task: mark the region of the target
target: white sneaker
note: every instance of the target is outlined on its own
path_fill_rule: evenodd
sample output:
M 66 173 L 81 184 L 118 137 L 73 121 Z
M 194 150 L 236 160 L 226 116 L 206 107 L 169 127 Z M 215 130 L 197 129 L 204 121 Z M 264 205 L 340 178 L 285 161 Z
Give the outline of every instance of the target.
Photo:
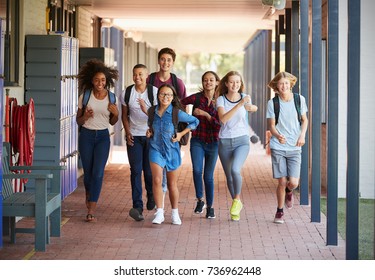
M 173 211 L 171 216 L 172 222 L 172 224 L 177 225 L 181 225 L 182 223 L 182 222 L 178 213 L 173 213 Z
M 158 209 L 156 213 L 155 214 L 154 213 L 155 217 L 152 222 L 154 224 L 160 224 L 164 222 L 164 210 Z

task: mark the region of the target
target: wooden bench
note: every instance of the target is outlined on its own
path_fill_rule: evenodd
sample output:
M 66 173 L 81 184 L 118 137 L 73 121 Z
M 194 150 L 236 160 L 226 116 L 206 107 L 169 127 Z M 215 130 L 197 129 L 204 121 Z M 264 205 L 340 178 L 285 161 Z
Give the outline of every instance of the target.
M 35 251 L 45 251 L 50 236 L 54 236 L 59 237 L 61 232 L 61 188 L 58 174 L 67 167 L 63 166 L 10 166 L 11 147 L 9 143 L 4 142 L 2 152 L 2 164 L 3 172 L 2 185 L 4 226 L 3 230 L 3 234 L 9 234 L 12 243 L 16 243 L 16 233 L 35 233 Z M 35 185 L 33 192 L 14 192 L 12 179 L 28 179 L 28 182 L 34 179 Z M 31 228 L 16 228 L 16 217 L 35 217 L 35 227 Z M 11 171 L 16 170 L 30 170 L 31 173 L 16 174 Z

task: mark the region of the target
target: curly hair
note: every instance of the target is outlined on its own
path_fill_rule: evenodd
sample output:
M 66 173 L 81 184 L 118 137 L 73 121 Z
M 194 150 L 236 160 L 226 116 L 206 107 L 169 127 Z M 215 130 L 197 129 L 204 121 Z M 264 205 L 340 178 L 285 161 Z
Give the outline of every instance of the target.
M 290 82 L 290 87 L 293 88 L 297 81 L 297 77 L 296 77 L 288 72 L 278 72 L 280 73 L 276 74 L 274 78 L 268 83 L 268 87 L 272 89 L 276 93 L 278 93 L 278 90 L 277 85 L 280 79 L 285 78 L 289 80 Z
M 91 90 L 93 88 L 92 81 L 93 77 L 98 73 L 103 73 L 106 78 L 106 84 L 105 88 L 108 90 L 115 86 L 115 81 L 119 79 L 119 74 L 117 69 L 106 66 L 101 60 L 97 59 L 91 59 L 84 64 L 81 68 L 77 76 L 78 80 L 78 89 L 80 93 L 82 93 L 87 90 Z
M 227 93 L 228 91 L 226 84 L 228 81 L 229 77 L 234 76 L 239 76 L 241 80 L 241 84 L 240 88 L 238 92 L 240 93 L 244 92 L 245 87 L 243 82 L 241 74 L 237 71 L 230 71 L 220 80 L 219 85 L 217 89 L 217 95 L 220 96 L 221 96 Z

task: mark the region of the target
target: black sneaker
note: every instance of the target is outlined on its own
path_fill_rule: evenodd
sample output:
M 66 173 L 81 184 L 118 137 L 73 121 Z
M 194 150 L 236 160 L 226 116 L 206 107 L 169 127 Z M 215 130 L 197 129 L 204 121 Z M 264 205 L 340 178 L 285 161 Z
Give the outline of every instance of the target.
M 214 212 L 214 208 L 210 207 L 207 207 L 206 218 L 211 219 L 217 218 L 216 217 Z
M 151 196 L 148 196 L 147 202 L 146 204 L 147 210 L 154 210 L 156 205 L 155 204 L 154 198 L 153 195 L 149 195 Z
M 203 210 L 206 206 L 203 200 L 198 200 L 197 203 L 196 207 L 194 211 L 196 214 L 200 214 L 203 213 Z
M 131 216 L 134 220 L 139 221 L 140 221 L 144 220 L 144 216 L 142 214 L 142 209 L 136 208 L 131 208 L 129 212 L 130 218 Z

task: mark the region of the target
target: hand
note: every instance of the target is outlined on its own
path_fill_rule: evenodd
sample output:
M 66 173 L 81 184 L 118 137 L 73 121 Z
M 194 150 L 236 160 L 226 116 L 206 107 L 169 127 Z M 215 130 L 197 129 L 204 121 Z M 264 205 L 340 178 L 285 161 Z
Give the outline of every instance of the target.
M 201 115 L 201 109 L 197 108 L 196 107 L 192 113 L 192 115 L 197 116 Z
M 284 136 L 280 134 L 279 135 L 277 138 L 280 144 L 286 144 L 287 141 L 286 140 L 285 136 Z
M 296 146 L 301 147 L 305 144 L 305 137 L 301 135 L 298 139 L 296 145 Z
M 144 99 L 140 98 L 138 98 L 137 101 L 139 103 L 141 110 L 147 114 L 147 107 Z
M 243 105 L 250 104 L 251 100 L 251 99 L 249 95 L 245 95 L 243 99 L 242 98 L 242 103 Z
M 259 108 L 255 105 L 247 104 L 245 104 L 245 109 L 250 112 L 256 112 L 258 109 Z
M 113 116 L 118 117 L 119 113 L 118 109 L 116 104 L 111 103 L 108 105 L 108 109 Z
M 93 117 L 94 116 L 94 112 L 92 108 L 88 106 L 87 106 L 84 112 L 84 120 L 87 121 L 88 119 Z
M 153 134 L 152 130 L 150 129 L 149 128 L 146 132 L 146 137 L 148 138 L 152 138 Z
M 127 133 L 129 134 L 126 134 L 126 139 L 127 145 L 132 146 L 134 145 L 134 139 L 131 133 Z
M 173 135 L 172 140 L 172 142 L 179 142 L 182 136 L 183 135 L 179 132 L 177 132 L 177 133 Z

